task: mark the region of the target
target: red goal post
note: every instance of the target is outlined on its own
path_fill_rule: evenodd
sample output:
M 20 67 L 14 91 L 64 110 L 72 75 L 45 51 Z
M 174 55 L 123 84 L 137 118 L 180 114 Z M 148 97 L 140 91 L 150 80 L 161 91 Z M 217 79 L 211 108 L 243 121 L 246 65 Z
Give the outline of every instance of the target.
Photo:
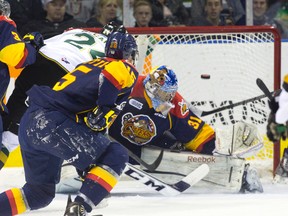
M 280 88 L 281 46 L 281 38 L 278 32 L 274 27 L 266 26 L 238 26 L 216 27 L 204 26 L 206 27 L 172 27 L 138 28 L 128 28 L 128 32 L 134 35 L 137 41 L 139 52 L 139 60 L 137 66 L 140 73 L 147 73 L 154 67 L 164 64 L 172 68 L 177 74 L 179 81 L 179 91 L 189 103 L 204 111 L 208 111 L 257 96 L 263 94 L 256 84 L 256 79 L 261 78 L 271 91 Z M 266 137 L 266 127 L 269 110 L 267 102 L 267 98 L 248 103 L 247 105 L 242 105 L 203 117 L 203 120 L 217 128 L 227 128 L 239 120 L 243 120 L 257 125 L 264 139 L 265 147 L 256 158 L 252 158 L 251 161 L 255 162 L 260 162 L 262 167 L 264 161 L 274 160 L 273 167 L 271 161 L 269 170 L 275 169 L 279 162 L 279 144 L 273 145 Z M 201 74 L 206 74 L 210 75 L 210 79 L 202 79 Z

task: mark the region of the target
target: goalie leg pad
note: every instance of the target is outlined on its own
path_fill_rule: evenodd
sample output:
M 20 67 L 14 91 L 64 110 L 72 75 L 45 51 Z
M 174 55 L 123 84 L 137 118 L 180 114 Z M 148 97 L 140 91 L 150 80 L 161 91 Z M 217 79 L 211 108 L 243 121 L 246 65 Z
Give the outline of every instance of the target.
M 222 191 L 227 192 L 239 192 L 242 184 L 242 178 L 244 173 L 245 159 L 222 156 L 218 156 L 198 154 L 190 152 L 170 152 L 169 150 L 165 150 L 164 153 L 163 158 L 159 166 L 153 174 L 162 180 L 169 183 L 173 183 L 180 180 L 183 176 L 188 174 L 200 165 L 206 163 L 209 167 L 210 171 L 207 176 L 202 179 L 201 182 L 196 184 L 195 187 L 199 186 L 208 185 L 213 186 L 213 189 Z M 159 150 L 147 147 L 143 147 L 142 150 L 141 159 L 147 162 L 152 161 L 159 154 Z
M 60 180 L 58 184 L 56 186 L 56 193 L 71 194 L 76 194 L 79 190 L 82 185 L 83 179 L 79 177 L 75 167 L 65 161 L 62 165 Z

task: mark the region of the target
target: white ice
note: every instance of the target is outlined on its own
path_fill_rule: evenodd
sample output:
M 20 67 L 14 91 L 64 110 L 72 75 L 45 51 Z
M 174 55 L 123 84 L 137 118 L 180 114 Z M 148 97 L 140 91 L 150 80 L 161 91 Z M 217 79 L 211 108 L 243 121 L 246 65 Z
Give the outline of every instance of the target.
M 98 214 L 103 214 L 103 216 L 193 216 L 206 216 L 210 215 L 217 216 L 257 216 L 285 215 L 287 214 L 288 192 L 288 184 L 273 184 L 269 181 L 263 183 L 264 193 L 249 194 L 214 193 L 208 188 L 195 188 L 191 187 L 187 192 L 175 197 L 165 197 L 135 181 L 126 179 L 125 181 L 120 181 L 112 191 L 112 196 L 108 201 L 108 206 L 98 209 L 93 210 L 91 215 Z M 1 192 L 12 187 L 21 187 L 24 183 L 24 173 L 22 168 L 6 168 L 0 172 L 0 190 Z M 67 195 L 61 194 L 57 194 L 52 203 L 48 207 L 35 211 L 22 214 L 26 216 L 62 216 L 66 205 Z

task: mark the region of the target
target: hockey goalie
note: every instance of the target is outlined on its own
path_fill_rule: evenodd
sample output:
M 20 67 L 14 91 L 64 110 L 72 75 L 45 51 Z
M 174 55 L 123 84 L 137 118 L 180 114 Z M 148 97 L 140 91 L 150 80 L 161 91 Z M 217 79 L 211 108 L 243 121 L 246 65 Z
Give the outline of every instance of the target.
M 109 129 L 108 135 L 122 144 L 129 150 L 130 159 L 130 163 L 137 165 L 140 161 L 141 169 L 147 172 L 147 167 L 143 166 L 143 161 L 147 164 L 151 164 L 157 157 L 164 148 L 164 153 L 161 161 L 155 170 L 148 170 L 150 175 L 155 176 L 165 182 L 170 183 L 176 182 L 191 172 L 204 163 L 209 166 L 209 173 L 198 183 L 194 186 L 204 186 L 212 189 L 228 192 L 264 192 L 256 170 L 250 167 L 245 158 L 257 153 L 263 146 L 263 143 L 256 126 L 239 121 L 232 126 L 229 130 L 214 129 L 195 114 L 194 110 L 177 91 L 178 89 L 178 83 L 176 75 L 173 70 L 164 65 L 152 70 L 150 74 L 139 77 L 130 97 L 118 116 Z M 66 164 L 63 167 L 61 180 L 57 187 L 58 192 L 69 192 L 77 190 L 77 173 Z

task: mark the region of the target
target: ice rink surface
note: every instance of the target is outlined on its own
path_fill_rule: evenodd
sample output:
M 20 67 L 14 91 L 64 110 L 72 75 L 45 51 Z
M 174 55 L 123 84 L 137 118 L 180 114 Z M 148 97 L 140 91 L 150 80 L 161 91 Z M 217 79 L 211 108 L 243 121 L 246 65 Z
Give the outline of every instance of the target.
M 260 194 L 242 194 L 220 193 L 214 193 L 208 188 L 191 187 L 187 192 L 175 197 L 165 197 L 155 192 L 139 183 L 132 180 L 125 180 L 118 183 L 111 193 L 112 197 L 108 199 L 108 205 L 102 208 L 93 210 L 92 215 L 103 214 L 103 216 L 206 216 L 210 215 L 217 216 L 256 216 L 287 215 L 288 191 L 288 184 L 272 184 L 271 181 L 263 182 L 264 193 Z M 12 187 L 19 187 L 23 185 L 24 181 L 23 169 L 15 168 L 6 168 L 0 172 L 0 190 L 1 192 Z M 48 207 L 35 211 L 21 215 L 30 216 L 63 216 L 66 204 L 67 195 L 62 194 L 57 194 L 54 200 Z

